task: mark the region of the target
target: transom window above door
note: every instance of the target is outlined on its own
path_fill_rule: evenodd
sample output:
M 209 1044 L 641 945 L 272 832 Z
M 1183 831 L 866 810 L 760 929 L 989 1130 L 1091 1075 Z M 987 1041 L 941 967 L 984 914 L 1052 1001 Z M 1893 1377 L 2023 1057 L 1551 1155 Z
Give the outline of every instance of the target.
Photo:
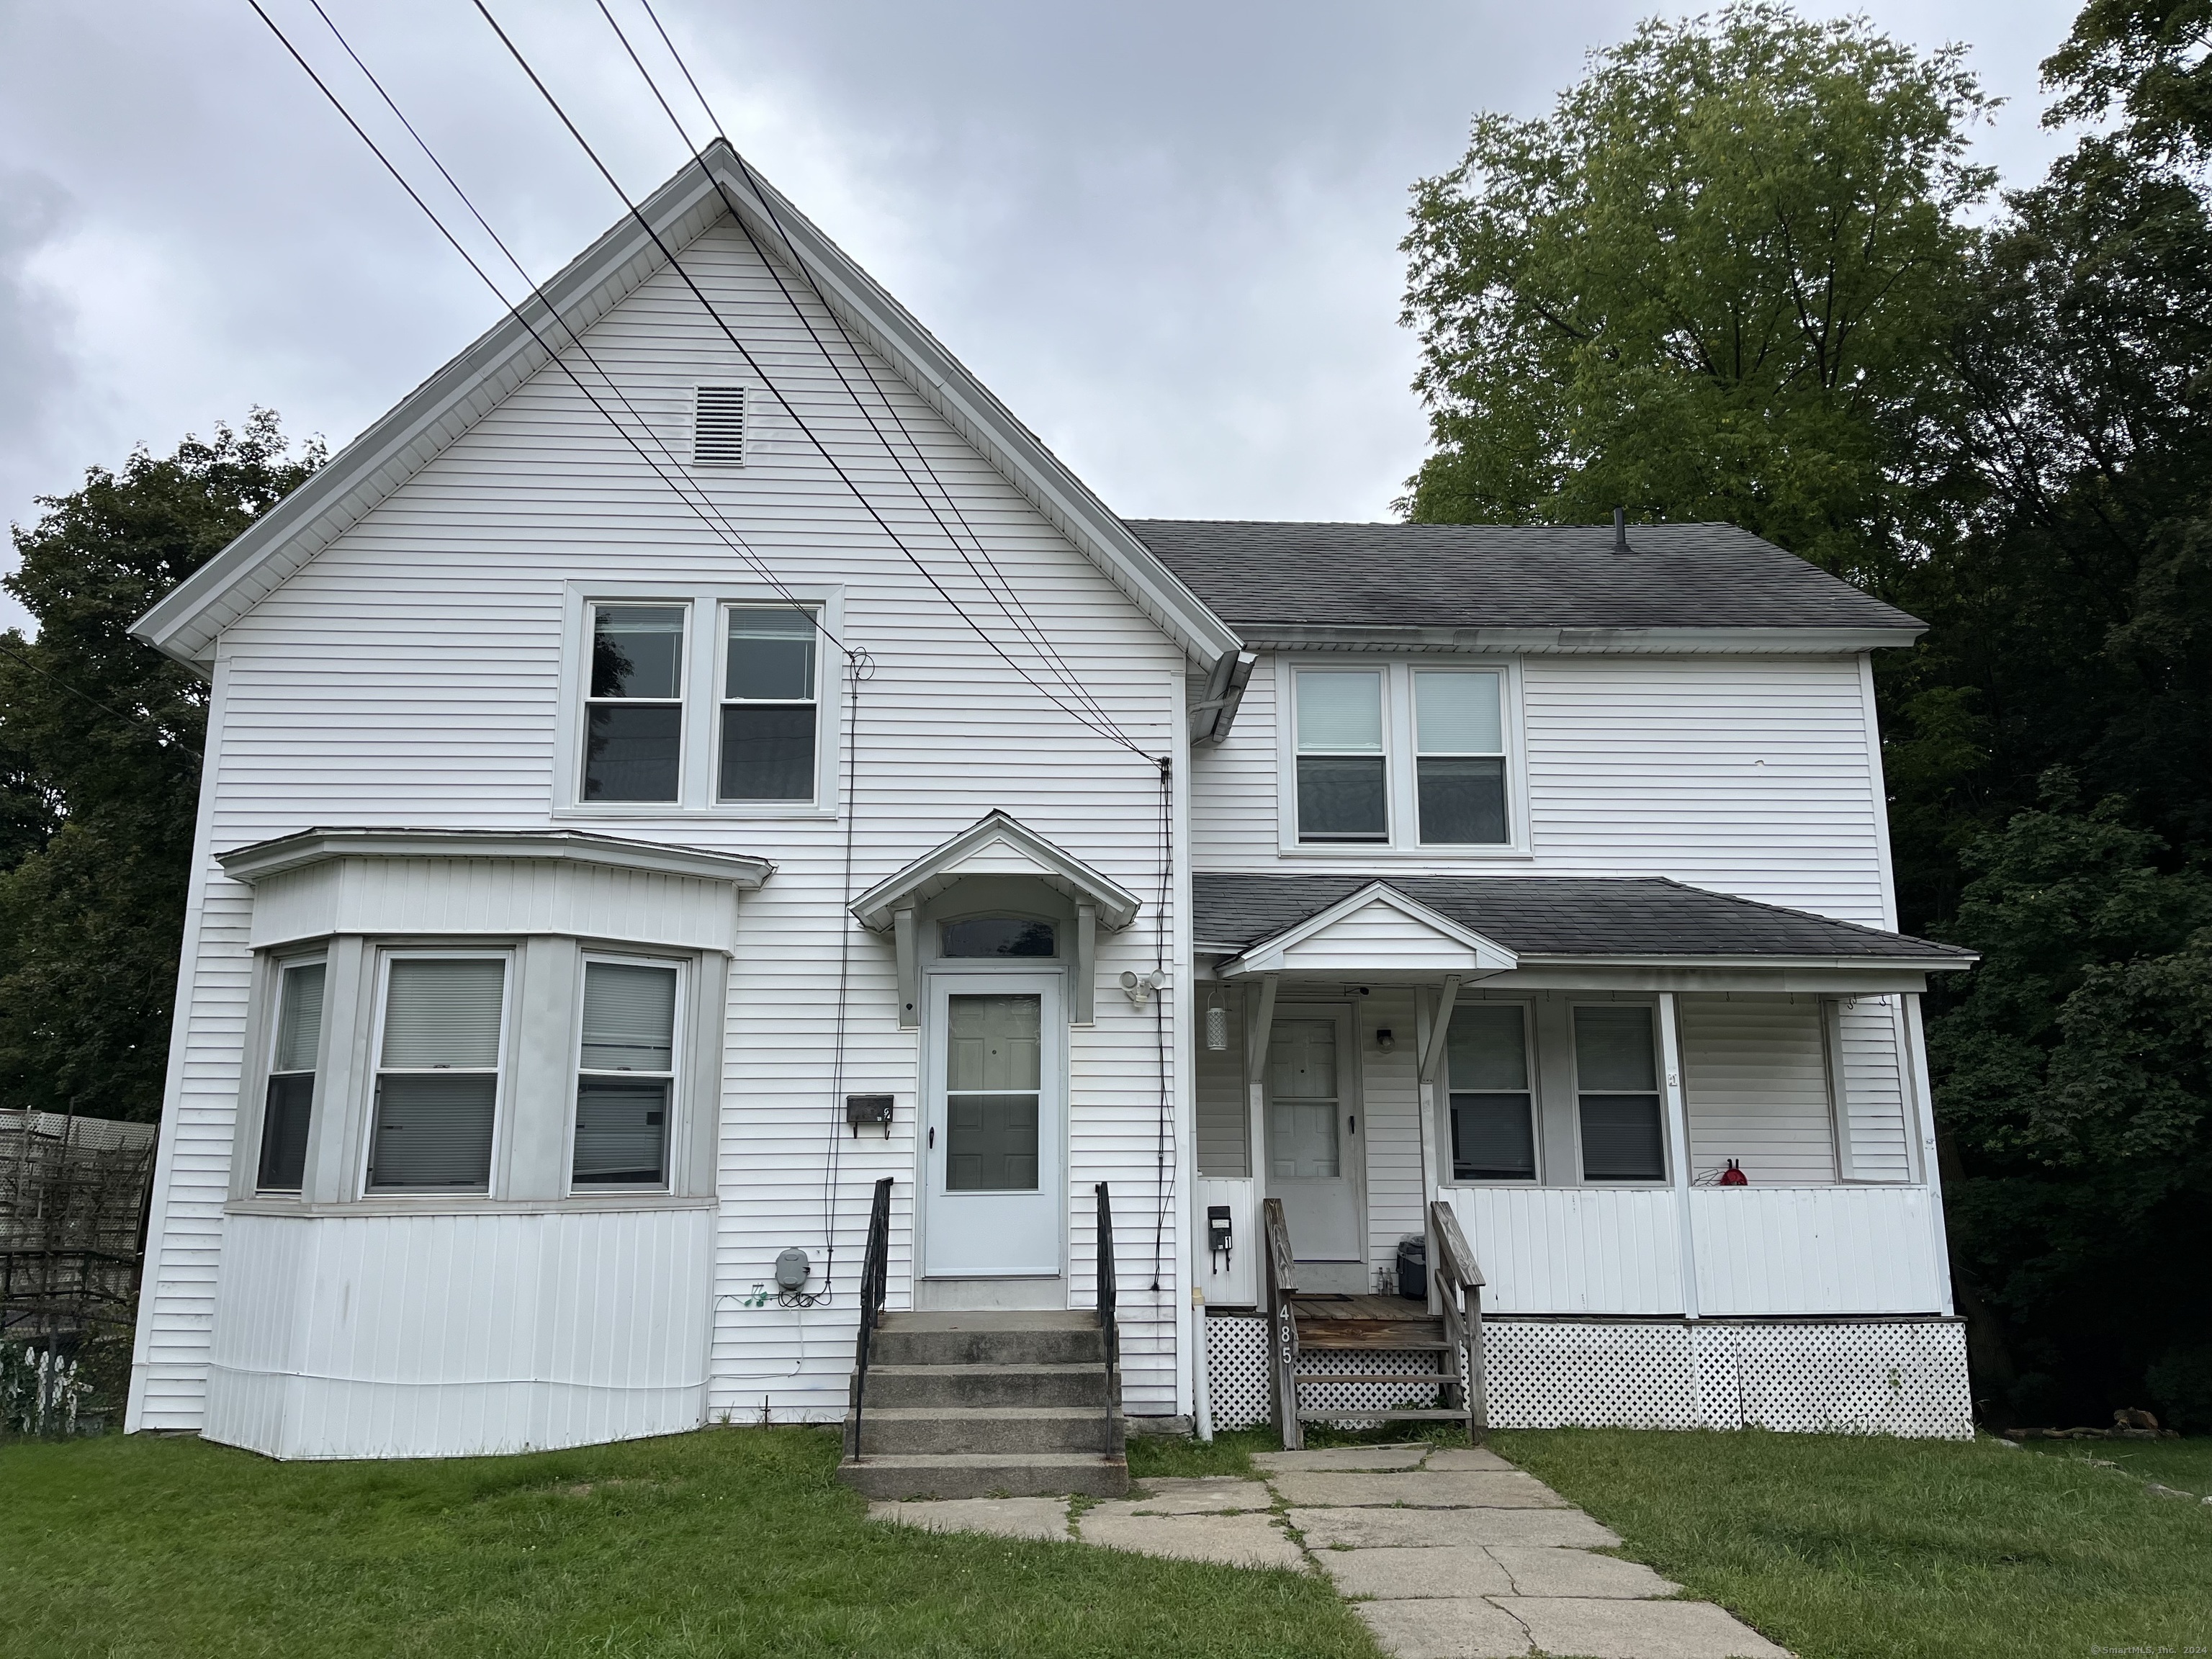
M 1291 662 L 1284 671 L 1285 735 L 1284 848 L 1312 851 L 1392 849 L 1441 854 L 1514 853 L 1522 850 L 1516 783 L 1515 704 L 1510 667 L 1441 659 L 1432 662 Z
M 555 811 L 562 816 L 785 816 L 835 810 L 836 721 L 823 714 L 825 696 L 833 716 L 840 656 L 834 647 L 840 609 L 835 593 L 746 598 L 656 591 L 599 595 L 572 586 L 562 782 Z

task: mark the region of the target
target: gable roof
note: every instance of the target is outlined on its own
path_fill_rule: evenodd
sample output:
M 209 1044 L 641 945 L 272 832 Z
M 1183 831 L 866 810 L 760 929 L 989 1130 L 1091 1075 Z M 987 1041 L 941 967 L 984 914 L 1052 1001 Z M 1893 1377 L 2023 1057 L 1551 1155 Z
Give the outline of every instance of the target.
M 1970 951 L 1687 885 L 1668 878 L 1512 876 L 1421 877 L 1392 875 L 1291 876 L 1200 873 L 1192 878 L 1196 947 L 1200 952 L 1246 955 L 1378 882 L 1516 954 L 1522 966 L 1563 959 L 1666 962 L 1759 959 L 1914 966 L 1925 970 L 1965 969 L 1978 958 Z
M 1259 942 L 1218 969 L 1223 978 L 1279 972 L 1349 972 L 1376 978 L 1452 974 L 1472 978 L 1510 970 L 1518 965 L 1515 952 L 1378 880 L 1370 883 L 1298 923 Z
M 1238 637 L 939 342 L 860 267 L 718 138 L 641 204 L 643 219 L 678 254 L 727 216 L 725 192 L 763 247 L 781 252 L 784 236 L 835 313 L 1186 653 L 1209 668 L 1239 648 Z M 134 624 L 134 635 L 197 667 L 209 665 L 220 632 L 376 507 L 546 364 L 550 358 L 511 313 L 428 379 Z M 538 331 L 556 342 L 599 320 L 666 264 L 646 229 L 627 215 L 520 307 Z
M 1615 552 L 1613 527 L 1304 523 L 1135 520 L 1128 526 L 1214 610 L 1254 643 L 1297 629 L 1843 630 L 1869 636 L 1858 644 L 1905 644 L 1924 627 L 1920 622 L 1759 537 L 1725 523 L 1631 526 L 1628 554 Z
M 1141 901 L 1117 883 L 1060 848 L 1000 808 L 942 843 L 853 901 L 850 912 L 863 926 L 878 933 L 892 928 L 896 910 L 927 900 L 969 876 L 1026 876 L 1039 878 L 1069 898 L 1097 906 L 1097 922 L 1113 932 L 1127 927 L 1141 907 Z

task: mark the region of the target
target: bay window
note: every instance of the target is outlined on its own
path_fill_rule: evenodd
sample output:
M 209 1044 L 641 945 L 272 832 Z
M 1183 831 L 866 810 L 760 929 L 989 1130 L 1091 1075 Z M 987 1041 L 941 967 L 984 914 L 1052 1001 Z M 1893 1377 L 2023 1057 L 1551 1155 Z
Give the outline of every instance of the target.
M 398 957 L 388 958 L 376 1073 L 368 1186 L 371 1193 L 488 1193 L 495 1127 L 501 1091 L 507 963 L 505 957 Z
M 318 1070 L 326 964 L 314 961 L 288 963 L 279 969 L 275 1027 L 264 1096 L 264 1108 L 256 1188 L 259 1191 L 297 1193 L 301 1189 Z
M 585 963 L 571 1180 L 573 1187 L 661 1186 L 667 1182 L 670 1125 L 676 1084 L 675 1034 L 678 970 L 670 965 L 591 959 Z

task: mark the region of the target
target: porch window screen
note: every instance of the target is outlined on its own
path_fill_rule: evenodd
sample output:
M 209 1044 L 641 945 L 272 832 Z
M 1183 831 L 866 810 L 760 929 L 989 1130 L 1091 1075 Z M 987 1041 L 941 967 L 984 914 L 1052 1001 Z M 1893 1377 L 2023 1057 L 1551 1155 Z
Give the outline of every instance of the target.
M 1417 790 L 1420 841 L 1425 844 L 1500 844 L 1508 842 L 1501 677 L 1495 672 L 1418 671 L 1414 674 Z
M 1039 1115 L 1042 1068 L 1041 999 L 1037 996 L 975 994 L 948 997 L 945 1189 L 953 1192 L 1036 1190 L 1039 1183 Z
M 267 1085 L 257 1188 L 264 1192 L 299 1192 L 302 1188 L 307 1136 L 315 1084 L 325 988 L 325 964 L 319 962 L 289 965 L 281 970 L 274 1043 Z
M 1297 821 L 1301 842 L 1385 842 L 1389 834 L 1381 673 L 1376 671 L 1300 671 L 1295 675 Z
M 1658 1181 L 1665 1178 L 1661 1110 L 1654 1048 L 1653 1011 L 1648 1006 L 1583 1006 L 1573 1012 L 1583 1178 L 1588 1181 Z
M 680 605 L 594 605 L 590 607 L 592 657 L 586 703 L 582 793 L 586 800 L 658 802 L 678 800 L 679 794 L 683 720 L 682 690 L 685 608 Z
M 1455 1009 L 1447 1044 L 1454 1179 L 1467 1182 L 1535 1180 L 1536 1171 L 1524 1012 L 1519 1004 L 1474 1004 Z
M 718 796 L 720 800 L 808 801 L 816 795 L 817 629 L 813 611 L 783 606 L 736 606 L 728 610 L 723 697 L 720 715 Z
M 672 966 L 591 961 L 586 963 L 572 1179 L 573 1187 L 664 1185 L 667 1179 L 668 1127 L 673 1091 L 673 1041 L 678 970 Z
M 495 1115 L 498 1100 L 506 964 L 503 958 L 400 957 L 389 962 L 368 1183 L 374 1191 L 488 1192 Z

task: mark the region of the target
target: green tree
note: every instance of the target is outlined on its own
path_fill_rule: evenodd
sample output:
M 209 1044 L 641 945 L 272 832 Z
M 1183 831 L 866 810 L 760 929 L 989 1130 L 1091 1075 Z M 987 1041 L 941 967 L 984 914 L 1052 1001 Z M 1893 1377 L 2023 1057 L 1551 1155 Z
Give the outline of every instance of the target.
M 39 623 L 36 639 L 0 634 L 0 1105 L 149 1120 L 160 1111 L 198 796 L 207 688 L 192 672 L 129 638 L 130 623 L 304 479 L 323 459 L 319 445 L 292 456 L 273 412 L 256 410 L 240 432 L 219 425 L 211 441 L 189 437 L 167 459 L 135 452 L 119 472 L 93 467 L 79 491 L 43 500 L 40 520 L 14 531 L 21 565 L 4 583 Z
M 2212 1316 L 2212 1285 L 2203 1271 L 2212 1242 L 2212 878 L 2196 867 L 2172 868 L 2160 839 L 2129 823 L 2127 805 L 2115 797 L 2082 811 L 2071 774 L 2056 768 L 2043 779 L 2044 803 L 1976 844 L 1966 857 L 1972 877 L 1950 934 L 1985 953 L 1969 997 L 1930 1029 L 1931 1060 L 1938 1073 L 1954 1253 L 1970 1297 L 1990 1304 L 2004 1351 L 1993 1365 L 1984 1346 L 1983 1389 L 2002 1388 L 2001 1410 L 2044 1418 L 2139 1401 L 2148 1371 L 2185 1370 Z
M 1731 520 L 1863 581 L 1887 574 L 1917 523 L 1910 414 L 1941 387 L 1955 283 L 1969 242 L 1958 215 L 1990 189 L 1993 175 L 1966 160 L 1967 127 L 1990 107 L 1954 46 L 1923 57 L 1853 19 L 1815 23 L 1771 5 L 1735 5 L 1711 19 L 1646 22 L 1622 46 L 1593 55 L 1589 73 L 1540 120 L 1482 114 L 1460 167 L 1415 186 L 1406 319 L 1422 339 L 1417 389 L 1430 407 L 1434 448 L 1401 507 L 1425 521 L 1591 522 L 1622 504 L 1638 517 Z

